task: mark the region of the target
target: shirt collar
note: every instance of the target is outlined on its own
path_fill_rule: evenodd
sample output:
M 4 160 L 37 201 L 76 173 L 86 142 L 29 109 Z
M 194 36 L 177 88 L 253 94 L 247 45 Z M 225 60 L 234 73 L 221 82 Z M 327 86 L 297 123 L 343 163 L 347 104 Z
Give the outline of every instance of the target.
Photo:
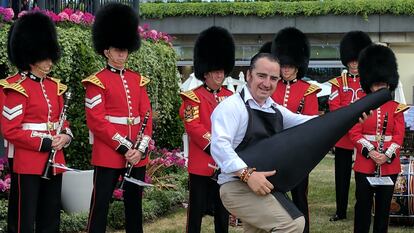
M 244 90 L 244 100 L 242 100 L 246 103 L 249 102 L 254 104 L 258 106 L 260 108 L 265 109 L 273 107 L 276 107 L 277 105 L 271 97 L 268 97 L 263 105 L 264 106 L 260 106 L 254 99 L 251 94 L 249 89 L 246 84 L 243 90 Z
M 38 82 L 42 81 L 42 78 L 41 78 L 37 76 L 32 73 L 28 73 L 30 74 L 28 75 L 30 79 L 32 79 L 34 81 Z
M 123 69 L 118 69 L 108 64 L 107 63 L 107 67 L 106 68 L 110 71 L 114 73 L 121 74 L 125 73 L 125 68 Z
M 215 90 L 214 90 L 209 87 L 208 87 L 206 83 L 203 84 L 203 85 L 207 91 L 211 92 L 212 93 L 219 93 L 221 90 L 221 86 L 219 89 Z
M 299 80 L 296 78 L 294 79 L 289 81 L 282 79 L 282 82 L 285 84 L 290 84 L 295 83 Z

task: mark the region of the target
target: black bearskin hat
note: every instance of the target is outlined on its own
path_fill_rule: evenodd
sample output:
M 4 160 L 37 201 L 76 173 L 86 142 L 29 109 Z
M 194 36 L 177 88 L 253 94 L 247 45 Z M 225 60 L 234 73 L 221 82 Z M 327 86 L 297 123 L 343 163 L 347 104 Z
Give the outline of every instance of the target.
M 289 27 L 283 29 L 279 31 L 273 40 L 272 47 L 271 51 L 273 55 L 279 59 L 281 65 L 292 65 L 298 69 L 297 78 L 299 79 L 303 78 L 306 73 L 308 67 L 310 56 L 310 45 L 306 35 L 299 30 L 293 27 Z
M 340 43 L 340 56 L 342 64 L 346 67 L 349 62 L 358 60 L 359 55 L 362 50 L 369 45 L 373 43 L 372 42 L 369 36 L 365 33 L 361 31 L 351 31 L 347 33 L 346 33 L 344 37 L 342 39 Z
M 8 37 L 9 40 L 7 45 L 9 51 L 8 53 L 10 62 L 16 66 L 19 70 L 24 71 L 30 70 L 30 65 L 50 58 L 54 64 L 60 57 L 60 48 L 57 39 L 56 27 L 49 17 L 42 13 L 38 12 L 33 13 L 28 13 L 18 18 L 10 29 Z
M 96 52 L 104 56 L 104 51 L 110 47 L 121 49 L 126 49 L 130 52 L 133 52 L 139 49 L 140 45 L 140 38 L 138 32 L 139 19 L 137 13 L 129 6 L 119 3 L 108 3 L 101 8 L 97 13 L 95 19 L 92 29 L 93 44 Z
M 398 85 L 399 75 L 397 69 L 397 65 L 396 58 L 393 52 L 390 48 L 380 45 L 373 44 L 363 50 L 360 55 L 358 60 L 359 64 L 358 66 L 360 78 L 361 86 L 366 93 L 371 93 L 370 87 L 377 82 L 383 82 L 388 84 L 390 91 L 394 91 Z
M 272 41 L 269 41 L 267 42 L 261 46 L 260 50 L 259 48 L 259 53 L 271 53 L 271 51 Z
M 193 61 L 194 59 L 194 73 L 196 78 L 202 81 L 205 81 L 204 74 L 211 71 L 219 70 L 223 70 L 226 76 L 231 72 L 234 66 L 235 62 L 235 47 L 233 38 L 231 34 L 225 29 L 221 27 L 213 26 L 201 32 L 197 39 L 195 43 Z

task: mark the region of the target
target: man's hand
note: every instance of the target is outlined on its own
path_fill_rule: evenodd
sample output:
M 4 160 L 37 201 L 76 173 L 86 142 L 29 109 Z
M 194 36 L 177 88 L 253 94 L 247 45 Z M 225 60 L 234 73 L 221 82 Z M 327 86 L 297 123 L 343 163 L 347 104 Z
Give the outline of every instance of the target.
M 54 136 L 53 135 L 52 144 L 52 148 L 56 150 L 61 150 L 66 144 L 70 142 L 71 138 L 69 135 L 65 134 L 59 134 Z
M 368 115 L 364 112 L 360 118 L 359 119 L 359 123 L 361 123 L 361 124 L 365 122 L 368 118 L 369 117 L 373 114 L 373 111 L 371 110 Z
M 126 157 L 127 161 L 133 165 L 134 165 L 140 161 L 142 157 L 142 152 L 139 151 L 135 149 L 129 149 L 125 154 L 125 159 Z
M 370 151 L 368 155 L 372 158 L 377 165 L 381 165 L 385 163 L 387 160 L 387 159 L 386 155 L 378 152 L 378 151 L 377 151 L 374 150 Z
M 268 181 L 266 177 L 272 176 L 276 174 L 275 170 L 271 171 L 265 172 L 256 172 L 256 171 L 251 174 L 247 182 L 247 183 L 251 190 L 257 194 L 258 195 L 264 195 L 262 196 L 269 194 L 274 188 L 274 186 Z

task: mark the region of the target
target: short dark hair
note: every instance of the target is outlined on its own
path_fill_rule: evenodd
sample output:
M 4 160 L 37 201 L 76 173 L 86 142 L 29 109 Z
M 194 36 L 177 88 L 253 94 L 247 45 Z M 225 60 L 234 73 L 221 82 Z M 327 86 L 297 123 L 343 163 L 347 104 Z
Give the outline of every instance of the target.
M 280 64 L 279 60 L 273 55 L 269 53 L 258 53 L 252 57 L 250 63 L 249 71 L 252 71 L 255 67 L 258 60 L 262 58 L 266 58 L 271 61 Z

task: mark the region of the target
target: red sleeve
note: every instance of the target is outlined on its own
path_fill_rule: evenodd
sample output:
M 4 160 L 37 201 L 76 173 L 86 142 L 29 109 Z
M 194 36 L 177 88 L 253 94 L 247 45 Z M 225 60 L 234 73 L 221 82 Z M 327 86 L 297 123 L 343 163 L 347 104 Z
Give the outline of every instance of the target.
M 87 124 L 88 127 L 94 135 L 94 137 L 97 137 L 106 144 L 115 150 L 116 150 L 122 145 L 116 140 L 111 139 L 118 134 L 120 135 L 115 128 L 109 121 L 105 119 L 106 114 L 105 105 L 105 97 L 103 89 L 93 84 L 87 82 L 83 84 L 86 86 L 85 102 L 85 108 Z
M 185 129 L 191 141 L 195 143 L 198 147 L 204 150 L 209 146 L 210 142 L 210 138 L 211 132 L 204 126 L 200 120 L 200 110 L 201 104 L 191 100 L 183 96 L 183 103 L 180 109 L 180 115 L 183 120 Z
M 317 93 L 315 91 L 314 93 L 310 94 L 305 97 L 305 103 L 303 113 L 305 115 L 317 115 L 319 114 Z
M 391 142 L 387 146 L 385 153 L 388 157 L 392 157 L 393 153 L 395 156 L 399 154 L 398 152 L 403 143 L 405 132 L 405 125 L 404 116 L 403 112 L 399 112 L 394 115 L 394 126 L 392 134 L 392 138 Z
M 50 135 L 43 133 L 35 132 L 31 130 L 22 130 L 22 122 L 24 118 L 26 106 L 27 106 L 27 97 L 17 92 L 10 90 L 5 96 L 1 123 L 3 136 L 11 143 L 18 147 L 34 151 L 49 151 L 51 148 L 51 144 L 52 140 Z
M 375 146 L 369 141 L 363 137 L 363 133 L 362 132 L 363 128 L 363 124 L 359 123 L 357 123 L 349 132 L 349 137 L 352 142 L 354 145 L 358 153 L 359 153 L 365 156 L 366 157 L 368 156 L 368 152 L 375 149 Z
M 333 111 L 343 106 L 340 105 L 341 102 L 340 99 L 340 91 L 338 86 L 332 84 L 331 91 L 331 93 L 329 97 L 329 101 L 328 102 L 330 111 Z

